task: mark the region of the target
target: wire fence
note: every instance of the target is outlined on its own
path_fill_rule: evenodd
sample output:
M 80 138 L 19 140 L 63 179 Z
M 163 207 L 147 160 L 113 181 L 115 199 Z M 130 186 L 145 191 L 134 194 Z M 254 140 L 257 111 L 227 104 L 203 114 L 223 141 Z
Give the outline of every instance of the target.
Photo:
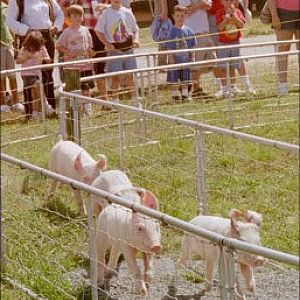
M 99 288 L 97 284 L 97 254 L 94 250 L 96 229 L 93 222 L 91 209 L 88 209 L 88 225 L 85 220 L 73 218 L 65 203 L 71 199 L 64 198 L 63 203 L 57 204 L 56 209 L 50 208 L 52 200 L 42 196 L 41 189 L 45 182 L 45 177 L 55 179 L 73 187 L 104 198 L 113 203 L 118 204 L 163 222 L 162 231 L 162 240 L 164 251 L 154 262 L 153 270 L 154 276 L 149 288 L 147 299 L 167 299 L 174 297 L 181 299 L 207 298 L 234 299 L 245 292 L 245 284 L 242 280 L 241 273 L 236 264 L 241 251 L 263 256 L 269 258 L 267 265 L 258 271 L 256 278 L 256 297 L 266 299 L 283 298 L 292 299 L 297 295 L 299 288 L 296 270 L 283 268 L 276 264 L 272 260 L 284 262 L 296 266 L 300 263 L 298 257 L 279 252 L 221 236 L 184 222 L 160 212 L 149 209 L 137 204 L 54 173 L 42 168 L 1 153 L 2 165 L 5 170 L 5 174 L 2 178 L 2 188 L 6 199 L 4 209 L 2 213 L 2 235 L 5 249 L 2 261 L 5 270 L 2 274 L 2 279 L 22 290 L 33 298 L 40 299 L 79 299 L 90 296 L 94 299 L 101 297 L 129 299 L 136 297 L 132 292 L 132 288 L 136 282 L 131 278 L 134 277 L 120 260 L 117 271 L 118 277 L 108 278 L 105 287 Z M 212 289 L 207 295 L 203 290 L 204 276 L 203 266 L 196 260 L 189 261 L 185 268 L 180 267 L 176 261 L 181 251 L 180 246 L 182 230 L 203 238 L 198 241 L 206 247 L 211 247 L 209 240 L 221 246 L 221 255 L 214 258 L 218 266 Z M 14 189 L 17 182 L 21 183 L 20 172 L 25 172 L 35 178 L 27 196 L 19 197 L 18 188 Z M 129 236 L 124 235 L 118 245 L 123 243 L 128 244 Z M 18 225 L 18 231 L 12 226 L 17 219 Z M 15 184 L 10 186 L 12 177 Z M 139 258 L 137 264 L 141 267 L 141 262 Z M 87 206 L 91 207 L 88 199 Z M 250 300 L 254 296 L 250 294 Z M 105 218 L 110 219 L 108 214 Z

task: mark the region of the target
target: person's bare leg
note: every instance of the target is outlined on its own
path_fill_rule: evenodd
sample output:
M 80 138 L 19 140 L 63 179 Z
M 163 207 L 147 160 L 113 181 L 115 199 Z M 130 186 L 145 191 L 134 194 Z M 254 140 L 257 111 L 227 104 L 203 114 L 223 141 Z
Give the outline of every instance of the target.
M 39 83 L 37 83 L 31 88 L 32 98 L 32 105 L 33 111 L 40 112 L 41 112 L 41 99 Z
M 17 85 L 16 77 L 14 76 L 10 77 L 9 78 L 9 82 L 12 95 L 13 104 L 19 103 L 19 101 Z
M 112 98 L 111 100 L 115 101 L 119 99 L 119 76 L 113 76 L 112 79 L 112 85 L 111 83 L 112 89 Z
M 106 98 L 106 89 L 105 78 L 99 78 L 101 79 L 97 79 L 96 82 L 97 87 L 99 94 L 99 96 L 101 99 Z
M 1 88 L 0 101 L 0 105 L 6 105 L 6 100 L 5 102 L 6 94 L 6 78 L 1 78 Z

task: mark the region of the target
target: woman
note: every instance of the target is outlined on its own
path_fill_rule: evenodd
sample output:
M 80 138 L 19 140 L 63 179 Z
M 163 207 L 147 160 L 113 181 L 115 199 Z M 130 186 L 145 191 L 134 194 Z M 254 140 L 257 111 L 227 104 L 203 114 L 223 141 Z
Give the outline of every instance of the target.
M 278 41 L 289 40 L 295 39 L 299 40 L 300 36 L 300 4 L 299 0 L 267 0 L 269 5 L 272 16 L 272 24 L 275 31 L 276 35 Z M 288 95 L 287 75 L 288 59 L 288 55 L 281 55 L 277 60 L 279 76 L 278 91 L 278 96 Z M 282 44 L 278 46 L 278 52 L 289 51 L 291 44 Z M 298 41 L 297 46 L 298 51 L 300 46 Z

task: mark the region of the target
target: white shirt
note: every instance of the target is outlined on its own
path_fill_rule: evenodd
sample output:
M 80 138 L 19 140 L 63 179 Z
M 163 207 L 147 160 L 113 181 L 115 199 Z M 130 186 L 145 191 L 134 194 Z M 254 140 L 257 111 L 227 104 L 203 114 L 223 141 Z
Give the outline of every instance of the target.
M 129 36 L 133 36 L 137 42 L 139 35 L 139 29 L 136 23 L 136 20 L 131 10 L 122 6 L 117 10 L 110 7 L 106 9 L 98 20 L 97 24 L 94 31 L 103 33 L 108 42 L 113 43 L 121 43 L 126 41 Z
M 198 10 L 197 10 L 192 14 L 187 17 L 185 21 L 185 25 L 187 25 L 195 34 L 204 33 L 209 33 L 209 26 L 207 12 L 208 11 L 200 9 Z M 183 0 L 178 0 L 179 4 L 185 6 L 184 4 L 188 3 L 187 2 Z M 190 2 L 191 4 L 200 2 L 198 1 L 200 0 L 191 0 Z
M 64 19 L 63 11 L 55 0 L 51 0 L 53 5 L 54 15 L 54 24 L 52 24 L 49 14 L 49 6 L 47 2 L 43 0 L 24 0 L 24 9 L 23 14 L 21 18 L 21 22 L 17 21 L 19 13 L 19 9 L 16 0 L 10 0 L 8 5 L 6 23 L 10 30 L 14 33 L 18 35 L 25 36 L 29 29 L 49 29 L 50 26 L 54 25 L 58 31 L 62 31 Z

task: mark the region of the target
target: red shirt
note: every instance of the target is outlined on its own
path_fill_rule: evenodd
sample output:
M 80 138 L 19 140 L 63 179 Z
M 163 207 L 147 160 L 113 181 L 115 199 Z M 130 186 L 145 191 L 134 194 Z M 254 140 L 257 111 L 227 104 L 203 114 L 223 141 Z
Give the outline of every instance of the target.
M 225 43 L 229 43 L 237 41 L 241 38 L 242 35 L 240 30 L 238 30 L 235 24 L 229 24 L 227 25 L 226 25 L 223 32 L 219 34 L 219 41 Z M 218 25 L 223 22 L 226 13 L 224 8 L 217 10 L 216 17 L 216 24 Z M 242 20 L 245 24 L 245 19 L 242 13 L 239 9 L 235 8 L 235 12 L 239 19 Z
M 222 5 L 221 0 L 212 0 L 212 5 L 209 11 L 207 12 L 212 15 L 216 15 L 216 13 L 218 10 L 223 8 L 223 3 Z

